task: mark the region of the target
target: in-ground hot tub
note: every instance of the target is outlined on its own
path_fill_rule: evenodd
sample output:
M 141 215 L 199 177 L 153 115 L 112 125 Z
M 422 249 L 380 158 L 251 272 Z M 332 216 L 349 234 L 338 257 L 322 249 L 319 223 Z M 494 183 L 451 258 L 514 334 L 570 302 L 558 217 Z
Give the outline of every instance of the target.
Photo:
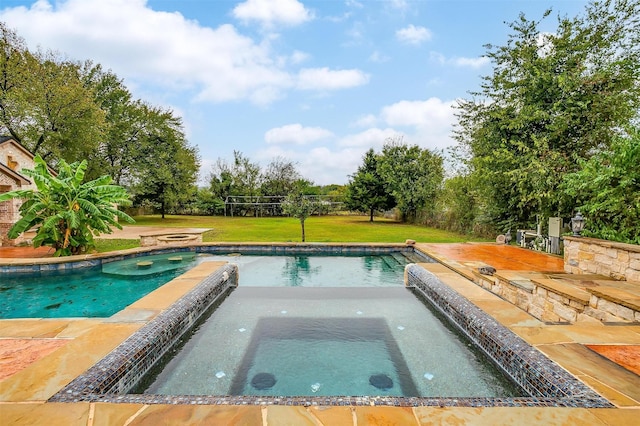
M 336 405 L 382 405 L 405 406 L 429 405 L 442 406 L 559 406 L 582 407 L 612 407 L 608 402 L 493 319 L 418 265 L 409 265 L 406 270 L 407 284 L 452 322 L 453 326 L 462 332 L 525 391 L 525 396 L 505 397 L 452 397 L 444 395 L 434 397 L 373 395 L 277 396 L 249 395 L 180 395 L 128 394 L 146 372 L 172 345 L 192 323 L 192 319 L 217 304 L 228 294 L 229 278 L 238 279 L 231 265 L 217 271 L 167 311 L 157 317 L 136 333 L 95 366 L 53 397 L 50 401 L 94 401 L 140 403 L 236 404 Z

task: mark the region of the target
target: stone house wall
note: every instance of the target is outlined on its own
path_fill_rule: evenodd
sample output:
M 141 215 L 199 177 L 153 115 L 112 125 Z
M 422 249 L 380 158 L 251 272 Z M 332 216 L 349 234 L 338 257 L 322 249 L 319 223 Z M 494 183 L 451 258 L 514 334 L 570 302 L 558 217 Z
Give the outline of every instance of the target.
M 599 274 L 621 280 L 640 282 L 640 245 L 621 243 L 591 238 L 579 237 L 564 237 L 564 268 L 566 272 L 574 274 Z
M 0 173 L 0 193 L 8 192 L 18 189 L 35 189 L 35 185 L 31 183 L 25 178 L 20 179 L 16 178 L 15 172 L 20 174 L 23 168 L 33 169 L 34 165 L 33 156 L 23 147 L 12 140 L 5 139 L 0 142 L 0 162 L 4 168 Z M 22 203 L 18 198 L 0 203 L 0 246 L 7 245 L 14 245 L 23 241 L 22 237 L 15 240 L 10 240 L 7 235 L 9 230 L 20 218 L 19 209 Z

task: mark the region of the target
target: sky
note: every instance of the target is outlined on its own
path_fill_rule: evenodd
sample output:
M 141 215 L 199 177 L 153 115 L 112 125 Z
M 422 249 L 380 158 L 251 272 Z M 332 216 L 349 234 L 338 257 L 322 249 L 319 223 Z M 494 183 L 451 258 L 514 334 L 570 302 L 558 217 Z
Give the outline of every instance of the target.
M 492 65 L 486 55 L 486 44 L 505 45 L 510 31 L 507 23 L 515 21 L 521 12 L 529 19 L 539 20 L 548 7 L 554 11 L 540 27 L 546 31 L 555 31 L 558 16 L 577 16 L 585 10 L 586 0 L 375 0 L 0 0 L 0 19 L 24 38 L 29 49 L 54 50 L 77 62 L 89 59 L 118 75 L 136 98 L 170 110 L 182 118 L 188 142 L 199 149 L 202 184 L 219 158 L 230 162 L 235 150 L 264 167 L 278 156 L 294 162 L 302 176 L 317 185 L 346 184 L 362 163 L 363 154 L 371 148 L 379 152 L 389 137 L 444 153 L 456 143 L 451 133 L 456 121 L 454 107 L 459 99 L 471 99 L 470 92 L 478 89 L 483 77 L 492 74 Z

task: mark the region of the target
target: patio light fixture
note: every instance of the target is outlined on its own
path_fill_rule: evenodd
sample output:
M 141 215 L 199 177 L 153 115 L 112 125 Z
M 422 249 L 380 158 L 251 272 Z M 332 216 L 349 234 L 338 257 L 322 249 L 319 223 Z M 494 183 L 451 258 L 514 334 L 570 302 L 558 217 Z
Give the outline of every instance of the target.
M 582 230 L 584 229 L 585 219 L 581 214 L 579 210 L 578 210 L 576 214 L 572 219 L 571 217 L 571 225 L 574 238 L 575 237 L 580 237 L 581 235 Z

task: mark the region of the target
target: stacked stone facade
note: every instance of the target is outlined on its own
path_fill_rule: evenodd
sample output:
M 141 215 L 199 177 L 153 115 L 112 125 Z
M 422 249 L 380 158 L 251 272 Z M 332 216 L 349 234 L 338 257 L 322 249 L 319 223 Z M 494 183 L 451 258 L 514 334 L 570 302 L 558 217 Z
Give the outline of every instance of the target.
M 611 277 L 617 280 L 622 280 L 640 282 L 640 246 L 590 238 L 578 237 L 564 237 L 564 257 L 565 271 L 574 274 L 597 274 Z

